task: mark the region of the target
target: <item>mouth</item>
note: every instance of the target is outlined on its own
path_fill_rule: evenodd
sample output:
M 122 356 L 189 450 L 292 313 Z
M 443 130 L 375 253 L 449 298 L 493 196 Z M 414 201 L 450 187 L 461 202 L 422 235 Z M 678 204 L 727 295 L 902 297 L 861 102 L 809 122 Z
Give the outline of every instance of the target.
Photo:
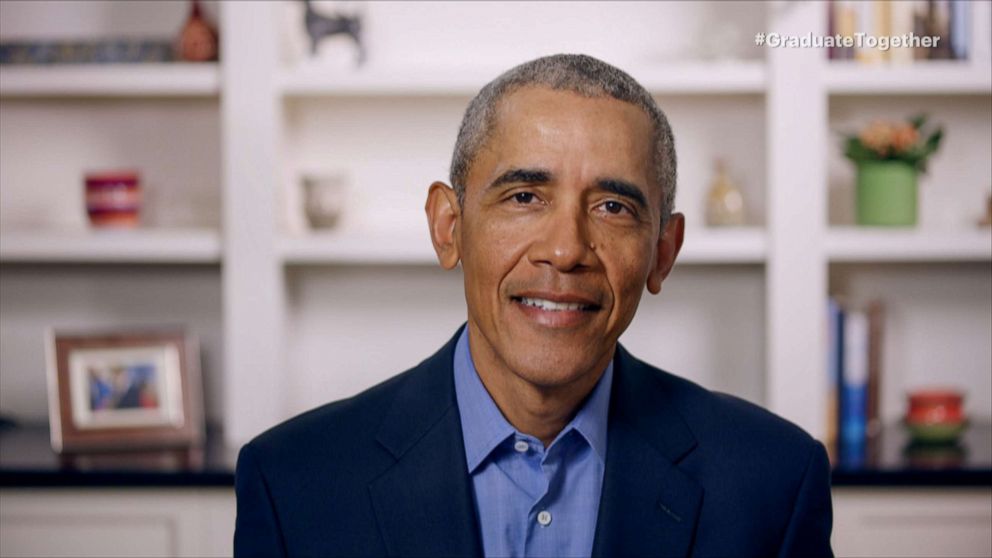
M 569 329 L 587 325 L 603 307 L 591 299 L 581 296 L 552 293 L 527 293 L 510 297 L 515 306 L 528 320 L 537 325 L 545 328 L 560 329 Z
M 575 301 L 558 301 L 545 298 L 535 297 L 518 296 L 510 298 L 521 305 L 539 309 L 544 311 L 555 312 L 566 312 L 571 311 L 592 312 L 598 310 L 599 306 L 591 303 Z

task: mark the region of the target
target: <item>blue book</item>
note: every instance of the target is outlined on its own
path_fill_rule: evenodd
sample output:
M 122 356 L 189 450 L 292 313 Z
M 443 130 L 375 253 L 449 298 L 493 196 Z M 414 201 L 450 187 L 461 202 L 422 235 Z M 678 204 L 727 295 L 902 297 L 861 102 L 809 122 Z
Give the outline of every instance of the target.
M 841 413 L 840 421 L 841 461 L 848 466 L 863 466 L 867 447 L 869 352 L 869 327 L 867 314 L 862 311 L 847 311 L 843 317 Z
M 970 36 L 969 30 L 970 20 L 969 7 L 969 2 L 962 0 L 952 0 L 950 4 L 950 46 L 952 58 L 958 60 L 964 60 L 968 58 L 968 44 Z

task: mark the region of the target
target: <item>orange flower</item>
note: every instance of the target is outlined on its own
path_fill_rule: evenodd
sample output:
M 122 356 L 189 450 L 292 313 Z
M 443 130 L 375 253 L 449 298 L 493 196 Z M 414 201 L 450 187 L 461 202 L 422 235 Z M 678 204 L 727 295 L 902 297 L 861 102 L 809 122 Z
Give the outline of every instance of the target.
M 892 149 L 897 153 L 903 153 L 909 151 L 918 140 L 919 136 L 917 130 L 908 124 L 903 124 L 896 127 L 892 132 L 891 141 Z
M 882 156 L 886 156 L 889 152 L 892 146 L 894 130 L 890 123 L 883 121 L 874 121 L 868 127 L 863 130 L 859 136 L 861 143 L 866 147 L 876 152 Z

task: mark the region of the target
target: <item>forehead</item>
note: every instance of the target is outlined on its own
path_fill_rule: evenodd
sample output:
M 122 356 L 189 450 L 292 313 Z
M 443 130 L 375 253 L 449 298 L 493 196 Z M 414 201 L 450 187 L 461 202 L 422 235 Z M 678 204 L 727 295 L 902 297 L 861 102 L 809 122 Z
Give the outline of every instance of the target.
M 471 183 L 514 166 L 523 166 L 547 168 L 554 172 L 563 172 L 565 168 L 551 168 L 557 165 L 574 169 L 581 167 L 585 172 L 612 175 L 651 187 L 655 182 L 653 171 L 653 138 L 651 120 L 642 108 L 607 96 L 589 97 L 570 91 L 537 86 L 527 86 L 505 95 L 497 105 L 488 139 L 473 165 Z
M 568 90 L 558 90 L 543 86 L 524 86 L 503 96 L 497 104 L 493 123 L 493 133 L 509 134 L 505 139 L 521 139 L 513 136 L 511 132 L 527 132 L 540 125 L 554 124 L 561 127 L 569 122 L 595 124 L 599 125 L 603 132 L 627 137 L 630 141 L 641 144 L 651 137 L 651 125 L 647 115 L 639 106 L 607 96 L 587 96 Z

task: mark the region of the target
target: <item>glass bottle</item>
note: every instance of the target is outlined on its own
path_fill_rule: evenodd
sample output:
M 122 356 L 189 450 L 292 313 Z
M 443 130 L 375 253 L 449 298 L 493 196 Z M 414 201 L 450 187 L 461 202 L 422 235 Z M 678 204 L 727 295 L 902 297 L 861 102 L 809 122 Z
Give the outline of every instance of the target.
M 721 159 L 717 159 L 715 163 L 715 174 L 707 195 L 705 217 L 707 225 L 716 227 L 725 226 L 740 226 L 745 224 L 745 216 L 743 195 L 738 187 L 730 178 L 727 172 L 725 162 Z

